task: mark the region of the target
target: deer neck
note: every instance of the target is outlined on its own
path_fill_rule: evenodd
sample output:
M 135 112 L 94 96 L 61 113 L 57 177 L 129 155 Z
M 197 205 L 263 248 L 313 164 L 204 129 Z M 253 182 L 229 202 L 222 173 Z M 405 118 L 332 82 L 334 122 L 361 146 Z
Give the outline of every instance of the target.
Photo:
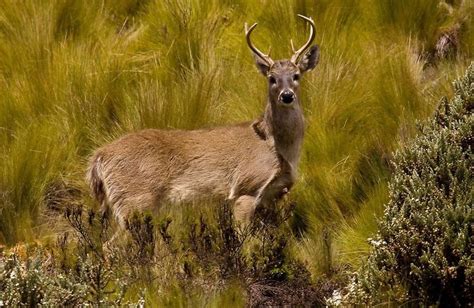
M 267 104 L 263 119 L 263 123 L 268 136 L 273 139 L 276 152 L 279 154 L 280 158 L 284 160 L 291 165 L 292 170 L 296 171 L 297 165 L 299 160 L 304 134 L 304 118 L 301 106 L 297 100 L 291 107 L 283 106 L 275 102 L 270 102 Z

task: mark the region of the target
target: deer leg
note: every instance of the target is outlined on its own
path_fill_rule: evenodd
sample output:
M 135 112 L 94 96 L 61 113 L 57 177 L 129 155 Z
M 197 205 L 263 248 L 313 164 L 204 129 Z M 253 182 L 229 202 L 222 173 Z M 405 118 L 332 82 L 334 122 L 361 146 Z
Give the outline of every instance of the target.
M 139 204 L 149 204 L 150 200 L 146 200 L 140 195 L 141 199 L 137 198 L 125 198 L 115 203 L 111 206 L 107 204 L 102 204 L 101 213 L 102 211 L 103 218 L 109 219 L 109 221 L 113 223 L 111 227 L 112 227 L 113 233 L 111 237 L 104 243 L 104 249 L 110 252 L 112 247 L 118 245 L 125 235 L 127 230 L 127 220 L 132 210 L 134 205 Z M 111 216 L 115 216 L 115 220 L 110 220 Z M 141 200 L 144 203 L 140 203 Z
M 234 211 L 234 217 L 236 221 L 242 223 L 246 224 L 249 223 L 254 214 L 256 205 L 255 200 L 256 198 L 252 196 L 248 195 L 243 195 L 239 197 L 238 197 L 234 204 L 233 213 Z
M 261 209 L 273 204 L 277 201 L 281 199 L 286 195 L 287 195 L 292 186 L 292 182 L 291 177 L 288 177 L 280 172 L 275 172 L 260 190 L 256 198 L 254 207 L 254 211 Z
M 113 215 L 112 210 L 105 200 L 101 203 L 101 211 L 102 219 L 108 220 L 108 224 L 113 224 L 108 228 L 114 228 L 111 230 L 114 230 L 112 236 L 103 243 L 103 248 L 106 253 L 110 252 L 115 245 L 117 245 L 117 241 L 121 238 L 124 233 L 125 227 L 124 219 L 121 217 L 116 217 L 116 221 L 111 219 Z
M 265 205 L 266 204 L 271 201 L 275 196 L 277 192 L 275 189 L 275 184 L 277 181 L 279 172 L 274 172 L 272 175 L 262 187 L 261 187 L 255 200 L 255 208 L 263 204 Z

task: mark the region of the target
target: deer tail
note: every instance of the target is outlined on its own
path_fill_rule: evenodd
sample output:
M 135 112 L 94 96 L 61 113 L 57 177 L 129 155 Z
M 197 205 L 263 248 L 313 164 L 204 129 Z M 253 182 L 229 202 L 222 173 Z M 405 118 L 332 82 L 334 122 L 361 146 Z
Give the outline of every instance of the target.
M 106 194 L 104 182 L 102 163 L 102 157 L 99 155 L 95 155 L 92 160 L 87 171 L 86 178 L 89 184 L 92 196 L 101 204 L 101 210 L 102 214 L 106 214 L 108 212 L 108 208 L 106 200 Z

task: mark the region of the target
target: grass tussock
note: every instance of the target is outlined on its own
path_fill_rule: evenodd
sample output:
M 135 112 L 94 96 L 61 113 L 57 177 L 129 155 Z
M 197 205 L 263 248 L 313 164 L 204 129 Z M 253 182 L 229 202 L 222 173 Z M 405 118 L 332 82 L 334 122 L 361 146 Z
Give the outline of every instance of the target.
M 387 182 L 391 172 L 389 162 L 392 153 L 415 135 L 415 119 L 423 119 L 432 114 L 440 97 L 452 94 L 451 81 L 462 73 L 474 55 L 473 3 L 465 0 L 450 1 L 416 0 L 409 3 L 389 0 L 337 1 L 276 0 L 271 2 L 250 0 L 108 1 L 22 1 L 2 0 L 0 7 L 0 202 L 0 245 L 12 246 L 20 242 L 45 241 L 69 228 L 59 212 L 64 205 L 95 207 L 83 179 L 87 158 L 95 148 L 125 133 L 145 128 L 176 128 L 189 129 L 222 125 L 255 118 L 262 112 L 266 95 L 266 82 L 256 71 L 243 35 L 243 22 L 259 22 L 254 41 L 264 50 L 271 46 L 274 59 L 290 56 L 290 39 L 303 43 L 308 30 L 295 14 L 311 15 L 317 24 L 316 40 L 321 48 L 321 60 L 316 70 L 303 78 L 302 96 L 307 126 L 299 179 L 290 197 L 297 206 L 289 224 L 295 237 L 288 238 L 287 253 L 304 264 L 314 279 L 359 266 L 370 248 L 365 239 L 376 232 L 376 216 L 380 216 L 388 197 Z M 178 302 L 181 290 L 168 290 Z M 240 291 L 240 286 L 226 293 L 230 298 Z M 174 209 L 172 214 L 179 217 L 181 209 Z

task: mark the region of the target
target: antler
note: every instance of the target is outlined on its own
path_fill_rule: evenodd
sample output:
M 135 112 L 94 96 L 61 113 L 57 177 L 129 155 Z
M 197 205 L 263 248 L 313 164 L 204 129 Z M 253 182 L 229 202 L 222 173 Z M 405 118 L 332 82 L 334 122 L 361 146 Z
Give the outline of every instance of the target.
M 252 43 L 250 37 L 250 36 L 252 32 L 257 25 L 257 23 L 255 23 L 249 28 L 247 27 L 247 23 L 245 23 L 245 29 L 246 39 L 247 43 L 252 51 L 259 57 L 269 65 L 267 66 L 271 66 L 275 63 L 274 62 L 268 55 L 266 55 L 255 47 Z
M 310 29 L 310 33 L 308 41 L 299 50 L 295 51 L 293 46 L 293 42 L 291 40 L 291 44 L 294 54 L 291 58 L 291 62 L 295 63 L 296 64 L 298 62 L 299 58 L 304 51 L 310 46 L 315 37 L 315 27 L 316 29 L 314 22 L 312 18 L 308 17 L 298 14 L 298 18 L 299 17 L 303 19 L 309 23 L 311 27 Z

